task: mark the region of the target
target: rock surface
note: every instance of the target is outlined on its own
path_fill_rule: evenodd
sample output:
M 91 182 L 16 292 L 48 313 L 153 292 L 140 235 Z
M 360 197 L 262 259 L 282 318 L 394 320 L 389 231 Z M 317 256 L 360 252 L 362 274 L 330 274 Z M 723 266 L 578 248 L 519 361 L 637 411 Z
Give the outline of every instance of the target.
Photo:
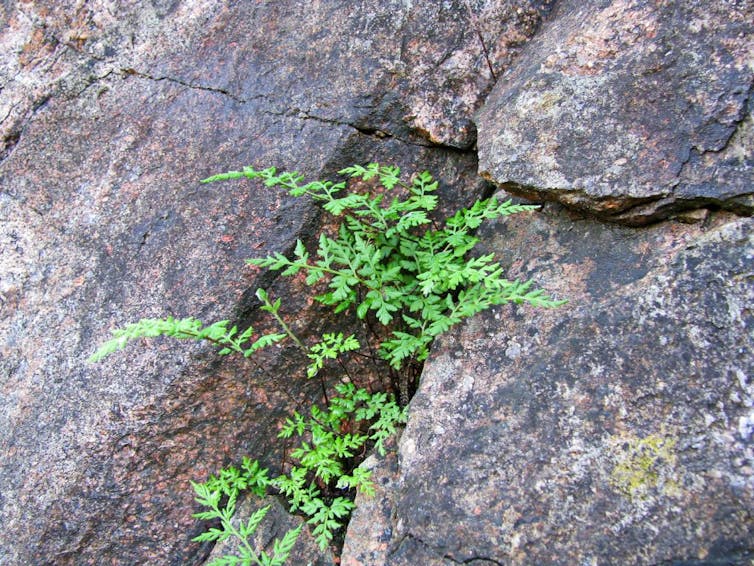
M 525 46 L 515 69 L 498 82 L 478 117 L 480 173 L 514 193 L 540 199 L 555 200 L 617 222 L 639 225 L 666 218 L 681 211 L 709 206 L 750 214 L 754 209 L 752 182 L 754 175 L 754 128 L 752 121 L 754 82 L 754 21 L 751 1 L 711 2 L 652 2 L 645 0 L 566 0 L 558 2 L 550 20 L 535 40 Z
M 754 452 L 752 448 L 754 393 L 750 378 L 754 369 L 754 318 L 751 311 L 754 232 L 751 220 L 714 219 L 708 230 L 668 222 L 643 231 L 599 225 L 560 212 L 513 219 L 485 233 L 487 246 L 509 259 L 514 276 L 534 276 L 543 286 L 571 299 L 566 307 L 546 312 L 508 307 L 482 315 L 441 338 L 426 366 L 400 446 L 399 467 L 386 498 L 395 500 L 391 519 L 381 527 L 392 534 L 384 564 L 747 564 L 754 556 Z M 356 516 L 352 526 L 366 519 Z
M 476 127 L 473 120 L 473 113 L 479 109 L 498 77 L 508 70 L 521 48 L 533 35 L 552 6 L 554 0 L 471 0 L 464 2 L 424 2 L 419 12 L 409 18 L 403 31 L 402 57 L 394 69 L 396 84 L 410 111 L 404 118 L 408 124 L 432 142 L 460 148 L 470 148 L 476 143 Z M 458 21 L 464 21 L 466 25 L 458 26 Z
M 480 192 L 475 153 L 430 147 L 401 120 L 408 111 L 395 96 L 391 61 L 402 60 L 401 29 L 409 19 L 423 20 L 422 8 L 400 3 L 304 3 L 290 1 L 219 6 L 214 1 L 131 4 L 55 2 L 2 5 L 2 134 L 4 146 L 0 163 L 0 335 L 0 391 L 0 524 L 0 564 L 122 563 L 188 564 L 201 562 L 208 550 L 188 543 L 201 527 L 190 515 L 195 510 L 189 483 L 246 454 L 264 455 L 273 443 L 278 423 L 293 398 L 303 401 L 319 394 L 317 384 L 292 379 L 298 367 L 277 350 L 259 362 L 265 371 L 228 359 L 221 362 L 206 348 L 162 342 L 130 350 L 93 367 L 84 361 L 113 327 L 148 316 L 195 316 L 207 321 L 228 318 L 263 329 L 253 296 L 259 285 L 285 296 L 288 313 L 297 313 L 296 328 L 306 337 L 335 322 L 307 303 L 305 294 L 243 265 L 244 258 L 291 249 L 297 237 L 311 238 L 320 220 L 312 206 L 248 184 L 198 185 L 198 178 L 247 164 L 301 169 L 311 177 L 325 176 L 350 163 L 383 160 L 412 168 L 430 168 L 441 179 L 447 203 L 469 200 Z M 444 29 L 465 27 L 465 6 L 454 3 L 457 15 Z M 454 40 L 438 32 L 437 44 Z
M 367 496 L 362 493 L 357 494 L 355 501 L 357 508 L 349 524 L 345 539 L 341 560 L 341 566 L 357 566 L 369 564 L 386 564 L 389 552 L 389 547 L 393 534 L 392 518 L 395 508 L 395 498 L 397 493 L 398 469 L 397 446 L 393 438 L 387 446 L 388 450 L 384 456 L 373 454 L 362 463 L 361 467 L 368 469 L 373 473 L 371 477 L 375 492 L 374 496 Z
M 387 460 L 375 470 L 385 486 L 379 501 L 363 502 L 352 519 L 342 561 L 350 565 L 553 564 L 750 564 L 754 556 L 754 411 L 754 318 L 750 307 L 754 298 L 752 221 L 707 209 L 752 213 L 752 27 L 754 4 L 743 2 L 720 3 L 574 2 L 558 1 L 536 37 L 521 49 L 520 60 L 500 78 L 478 116 L 480 174 L 511 192 L 584 210 L 586 217 L 551 206 L 529 219 L 517 217 L 480 232 L 486 248 L 497 253 L 515 276 L 532 277 L 557 296 L 570 298 L 567 307 L 547 312 L 509 307 L 484 314 L 438 340 L 427 363 L 400 443 L 398 463 Z M 635 226 L 653 224 L 643 229 L 603 225 L 593 217 Z
M 319 395 L 319 385 L 296 378 L 301 366 L 283 350 L 269 351 L 253 366 L 216 355 L 205 346 L 157 341 L 90 366 L 84 361 L 112 328 L 146 316 L 196 316 L 206 321 L 227 318 L 265 330 L 253 292 L 262 285 L 283 298 L 297 331 L 306 337 L 343 324 L 307 302 L 299 281 L 285 282 L 243 265 L 244 258 L 290 250 L 298 237 L 310 242 L 322 220 L 314 207 L 247 183 L 201 186 L 198 178 L 247 164 L 302 169 L 310 178 L 330 176 L 342 166 L 375 160 L 431 171 L 440 179 L 445 213 L 489 190 L 477 175 L 476 140 L 485 176 L 521 194 L 562 202 L 612 220 L 638 225 L 676 214 L 705 224 L 665 223 L 646 230 L 612 227 L 554 210 L 489 229 L 484 238 L 519 275 L 532 274 L 552 292 L 572 301 L 558 312 L 498 311 L 470 322 L 437 344 L 399 451 L 382 462 L 379 501 L 363 502 L 347 540 L 343 564 L 536 563 L 679 561 L 742 561 L 751 555 L 752 523 L 751 261 L 750 222 L 708 213 L 701 207 L 751 211 L 751 2 L 672 3 L 521 0 L 254 2 L 79 2 L 69 1 L 0 3 L 0 430 L 0 564 L 200 564 L 212 549 L 188 541 L 201 530 L 189 483 L 249 453 L 275 466 L 274 435 L 293 398 L 304 403 Z M 617 109 L 606 97 L 591 99 L 596 84 L 633 103 Z

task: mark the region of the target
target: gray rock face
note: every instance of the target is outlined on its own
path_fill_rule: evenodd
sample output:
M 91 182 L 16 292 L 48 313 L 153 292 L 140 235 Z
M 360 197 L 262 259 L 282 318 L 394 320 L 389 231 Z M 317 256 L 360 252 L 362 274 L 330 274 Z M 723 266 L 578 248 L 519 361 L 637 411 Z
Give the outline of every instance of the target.
M 754 179 L 752 109 L 754 43 L 751 39 L 754 28 L 751 2 L 650 2 L 643 0 L 587 1 L 559 1 L 551 19 L 534 41 L 526 45 L 514 70 L 498 82 L 478 117 L 480 173 L 516 194 L 560 202 L 618 222 L 638 225 L 662 219 L 684 210 L 712 206 L 749 214 L 754 210 L 752 183 Z
M 400 30 L 411 20 L 424 20 L 422 8 L 400 3 L 307 3 L 291 2 L 219 4 L 213 2 L 157 3 L 147 6 L 94 2 L 3 5 L 1 78 L 3 151 L 0 157 L 0 392 L 0 524 L 0 564 L 188 564 L 200 562 L 210 550 L 188 542 L 200 529 L 189 483 L 249 453 L 277 462 L 271 451 L 279 421 L 294 399 L 305 401 L 319 395 L 317 384 L 292 378 L 302 373 L 284 352 L 274 351 L 254 365 L 218 358 L 204 347 L 163 342 L 129 350 L 93 367 L 84 362 L 112 328 L 143 317 L 194 316 L 208 321 L 228 318 L 266 330 L 252 296 L 260 285 L 283 297 L 296 329 L 305 337 L 344 323 L 308 305 L 304 290 L 244 266 L 243 259 L 291 249 L 297 237 L 311 239 L 320 221 L 312 206 L 248 184 L 198 185 L 206 175 L 249 164 L 301 169 L 311 177 L 327 176 L 348 163 L 381 160 L 411 169 L 428 167 L 440 178 L 449 208 L 480 193 L 475 154 L 430 147 L 401 121 L 408 110 L 394 93 L 392 63 L 403 58 Z M 450 8 L 458 15 L 443 30 L 466 27 L 466 7 L 456 2 Z M 454 39 L 439 33 L 437 45 Z
M 513 276 L 533 276 L 544 286 L 571 298 L 568 306 L 546 312 L 508 307 L 480 316 L 441 338 L 425 368 L 419 391 L 411 403 L 411 418 L 400 442 L 399 465 L 385 498 L 394 500 L 392 517 L 372 529 L 392 533 L 383 563 L 394 565 L 427 564 L 748 564 L 754 555 L 754 475 L 753 424 L 754 319 L 752 315 L 754 239 L 751 220 L 717 219 L 707 231 L 671 223 L 640 231 L 602 226 L 558 212 L 511 220 L 484 234 L 490 250 L 499 250 L 511 263 Z M 356 533 L 365 517 L 359 515 L 351 522 Z

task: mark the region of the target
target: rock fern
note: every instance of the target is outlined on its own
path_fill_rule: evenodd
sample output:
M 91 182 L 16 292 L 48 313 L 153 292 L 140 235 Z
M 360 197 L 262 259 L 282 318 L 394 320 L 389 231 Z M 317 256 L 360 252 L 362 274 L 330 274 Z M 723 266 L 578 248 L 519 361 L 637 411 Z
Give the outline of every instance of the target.
M 285 470 L 274 478 L 254 460 L 245 458 L 240 469 L 230 466 L 203 483 L 193 483 L 197 502 L 207 509 L 194 517 L 220 522 L 194 540 L 212 542 L 236 538 L 237 552 L 217 559 L 213 565 L 280 566 L 286 561 L 302 527 L 294 529 L 273 542 L 270 555 L 249 542 L 269 508 L 258 509 L 247 521 L 232 522 L 237 499 L 244 491 L 260 496 L 273 492 L 286 497 L 291 511 L 303 514 L 320 546 L 324 549 L 351 516 L 354 492 L 373 493 L 369 472 L 357 466 L 370 447 L 384 454 L 386 440 L 405 422 L 408 366 L 427 358 L 432 340 L 459 322 L 495 305 L 524 302 L 541 308 L 561 305 L 533 286 L 531 281 L 508 280 L 493 254 L 473 255 L 478 239 L 473 233 L 486 220 L 533 210 L 534 206 L 487 198 L 457 212 L 438 227 L 431 218 L 438 205 L 437 183 L 428 172 L 421 172 L 404 181 L 397 166 L 355 165 L 339 172 L 349 180 L 305 182 L 301 174 L 249 167 L 210 177 L 203 182 L 245 178 L 261 181 L 268 187 L 286 190 L 293 197 L 310 198 L 341 221 L 335 233 L 322 233 L 311 249 L 299 239 L 290 256 L 277 253 L 247 261 L 292 276 L 304 272 L 306 283 L 318 289 L 315 299 L 341 313 L 352 312 L 357 319 L 378 322 L 385 331 L 377 337 L 380 356 L 400 375 L 401 408 L 391 394 L 357 388 L 347 375 L 335 388 L 337 395 L 328 398 L 323 381 L 324 406 L 312 405 L 307 416 L 294 411 L 281 428 L 280 442 L 296 441 Z M 339 332 L 325 333 L 313 344 L 304 344 L 290 328 L 281 312 L 282 301 L 259 289 L 260 308 L 274 319 L 282 331 L 257 336 L 251 326 L 242 331 L 225 320 L 206 325 L 193 318 L 144 319 L 119 329 L 89 359 L 94 362 L 126 346 L 130 340 L 161 336 L 214 343 L 220 355 L 237 354 L 249 357 L 261 349 L 289 339 L 303 352 L 307 378 L 316 377 L 326 364 L 362 348 L 355 336 Z
M 208 178 L 206 182 L 243 177 L 262 180 L 266 186 L 283 188 L 295 197 L 307 196 L 320 203 L 325 210 L 343 219 L 338 232 L 332 237 L 322 233 L 312 255 L 301 240 L 297 241 L 292 258 L 279 253 L 248 260 L 252 264 L 280 271 L 288 277 L 304 271 L 309 286 L 327 280 L 327 290 L 315 298 L 339 312 L 354 308 L 358 319 L 364 319 L 371 311 L 378 321 L 391 329 L 381 344 L 381 354 L 398 371 L 407 359 L 422 361 L 427 357 L 432 340 L 459 322 L 494 305 L 526 302 L 536 306 L 549 307 L 560 305 L 527 282 L 505 279 L 503 267 L 490 254 L 473 257 L 469 255 L 479 240 L 472 234 L 485 220 L 531 210 L 537 207 L 492 198 L 479 201 L 449 218 L 441 228 L 433 227 L 429 215 L 437 206 L 437 183 L 427 171 L 414 175 L 410 182 L 402 182 L 398 167 L 371 164 L 366 167 L 356 165 L 342 170 L 341 174 L 365 183 L 378 182 L 379 192 L 346 192 L 346 182 L 305 182 L 299 173 L 277 173 L 275 168 L 256 170 L 250 167 Z

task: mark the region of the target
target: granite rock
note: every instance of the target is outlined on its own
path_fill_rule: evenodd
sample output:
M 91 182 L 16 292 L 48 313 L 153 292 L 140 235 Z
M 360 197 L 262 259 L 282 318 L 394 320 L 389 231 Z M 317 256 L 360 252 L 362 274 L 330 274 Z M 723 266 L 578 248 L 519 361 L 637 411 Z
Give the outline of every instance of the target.
M 517 277 L 531 277 L 559 297 L 569 297 L 568 305 L 549 312 L 522 307 L 501 307 L 471 320 L 439 339 L 424 369 L 421 385 L 411 404 L 410 419 L 400 441 L 398 465 L 385 498 L 394 501 L 381 529 L 392 533 L 383 564 L 749 564 L 754 555 L 753 390 L 754 333 L 752 267 L 754 244 L 752 221 L 719 214 L 706 227 L 667 222 L 642 230 L 599 224 L 551 208 L 527 218 L 517 217 L 484 231 L 485 247 L 498 252 Z
M 404 118 L 408 125 L 432 143 L 464 148 L 475 146 L 477 136 L 474 114 L 482 105 L 498 78 L 504 75 L 512 66 L 522 48 L 535 33 L 553 5 L 553 0 L 473 0 L 462 2 L 424 2 L 420 10 L 405 23 L 401 57 L 394 69 L 396 84 L 408 108 Z
M 688 210 L 711 206 L 749 215 L 754 209 L 752 190 L 754 143 L 752 120 L 754 5 L 749 1 L 709 2 L 652 2 L 644 0 L 563 0 L 556 7 L 534 41 L 525 44 L 515 68 L 497 83 L 478 116 L 480 173 L 511 192 L 539 200 L 554 200 L 611 221 L 634 225 L 646 224 Z
M 326 221 L 312 205 L 244 181 L 201 186 L 201 177 L 249 164 L 302 170 L 309 178 L 330 177 L 343 166 L 377 160 L 437 174 L 445 214 L 491 190 L 476 172 L 517 194 L 582 209 L 585 217 L 549 204 L 544 211 L 498 223 L 479 234 L 516 276 L 532 277 L 569 305 L 553 312 L 503 307 L 469 321 L 436 343 L 396 456 L 374 461 L 380 497 L 361 505 L 346 539 L 343 564 L 592 564 L 743 564 L 752 558 L 752 340 L 751 221 L 733 216 L 751 214 L 752 140 L 751 2 L 515 0 L 255 2 L 67 0 L 0 4 L 0 525 L 0 564 L 201 564 L 211 553 L 210 546 L 189 543 L 201 529 L 189 483 L 249 454 L 274 469 L 281 462 L 275 436 L 292 403 L 308 403 L 320 396 L 320 384 L 300 379 L 302 362 L 285 349 L 268 350 L 252 364 L 217 356 L 205 345 L 151 341 L 92 365 L 84 361 L 113 328 L 145 316 L 189 316 L 269 329 L 253 293 L 260 286 L 283 298 L 285 312 L 304 339 L 349 324 L 312 304 L 299 279 L 285 280 L 245 265 L 244 258 L 291 250 L 298 237 L 310 244 Z M 601 219 L 633 225 L 658 224 L 641 229 L 602 224 Z M 359 379 L 377 384 L 381 375 L 364 371 Z

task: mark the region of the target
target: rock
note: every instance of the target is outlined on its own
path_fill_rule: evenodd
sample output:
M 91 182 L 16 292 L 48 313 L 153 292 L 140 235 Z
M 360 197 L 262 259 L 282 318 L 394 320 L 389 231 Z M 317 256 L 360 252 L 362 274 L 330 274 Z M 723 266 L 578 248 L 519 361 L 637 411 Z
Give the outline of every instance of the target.
M 476 129 L 472 115 L 479 109 L 496 80 L 510 68 L 520 49 L 534 34 L 553 4 L 553 0 L 476 0 L 472 2 L 428 2 L 406 22 L 404 30 L 404 48 L 399 67 L 395 67 L 395 77 L 402 96 L 407 102 L 410 111 L 403 117 L 411 127 L 419 132 L 431 142 L 462 148 L 470 148 L 476 143 Z
M 341 566 L 361 566 L 385 564 L 388 556 L 388 545 L 393 535 L 391 519 L 395 504 L 394 497 L 396 491 L 398 474 L 397 445 L 394 438 L 385 443 L 387 451 L 384 456 L 372 453 L 360 466 L 373 472 L 371 479 L 374 485 L 374 495 L 368 496 L 361 493 L 357 494 L 355 501 L 357 507 L 348 526 L 341 559 Z
M 754 556 L 753 408 L 754 336 L 752 265 L 754 250 L 753 221 L 717 214 L 706 227 L 668 222 L 641 230 L 605 225 L 549 209 L 528 218 L 516 216 L 482 231 L 486 249 L 498 251 L 514 276 L 531 277 L 558 297 L 568 296 L 568 306 L 548 311 L 515 307 L 497 308 L 471 320 L 440 338 L 425 366 L 420 387 L 411 404 L 410 419 L 400 441 L 399 470 L 386 497 L 394 500 L 388 556 L 381 564 L 747 564 Z
M 0 564 L 197 564 L 207 552 L 189 540 L 201 530 L 189 484 L 246 455 L 258 456 L 268 465 L 279 464 L 275 435 L 293 400 L 306 403 L 319 397 L 319 384 L 296 378 L 303 364 L 279 349 L 260 356 L 257 366 L 217 356 L 207 346 L 157 341 L 137 345 L 94 366 L 85 361 L 113 328 L 143 317 L 195 316 L 207 322 L 227 318 L 265 331 L 271 323 L 260 315 L 253 291 L 262 286 L 285 298 L 283 309 L 304 338 L 335 327 L 346 330 L 343 320 L 311 305 L 300 281 L 284 281 L 244 265 L 244 258 L 291 250 L 298 236 L 310 242 L 322 220 L 313 205 L 249 183 L 198 184 L 207 175 L 250 164 L 302 170 L 311 178 L 328 177 L 344 165 L 375 160 L 394 162 L 409 171 L 428 168 L 438 176 L 447 209 L 473 199 L 485 188 L 476 175 L 476 154 L 428 145 L 401 121 L 406 109 L 395 95 L 387 62 L 401 58 L 401 23 L 421 15 L 409 5 L 320 3 L 312 6 L 298 2 L 244 3 L 222 8 L 211 2 L 157 3 L 147 8 L 98 2 L 2 5 L 1 51 L 3 152 L 0 156 L 0 382 L 3 393 L 0 402 Z
M 639 225 L 673 216 L 691 224 L 662 223 L 644 231 L 605 225 L 548 207 L 530 219 L 514 218 L 482 234 L 519 276 L 532 275 L 552 292 L 572 301 L 558 311 L 502 309 L 474 319 L 437 343 L 401 444 L 398 469 L 393 455 L 375 463 L 381 498 L 365 503 L 348 536 L 343 563 L 388 564 L 511 563 L 739 563 L 752 557 L 751 274 L 750 223 L 719 212 L 751 213 L 751 4 L 736 0 L 722 4 L 525 0 L 422 2 L 212 2 L 117 3 L 96 1 L 0 4 L 0 435 L 0 564 L 201 564 L 211 549 L 189 541 L 202 530 L 189 484 L 248 454 L 272 468 L 281 464 L 277 427 L 292 405 L 319 399 L 320 384 L 300 379 L 302 363 L 286 348 L 267 350 L 252 364 L 218 356 L 207 346 L 153 340 L 90 366 L 85 360 L 116 326 L 148 316 L 197 316 L 207 322 L 226 318 L 262 331 L 272 328 L 253 295 L 258 287 L 270 288 L 304 340 L 333 329 L 348 331 L 347 322 L 312 304 L 300 280 L 284 280 L 244 265 L 244 258 L 291 250 L 297 237 L 311 244 L 325 221 L 312 205 L 250 183 L 198 184 L 203 176 L 249 164 L 301 170 L 310 178 L 330 177 L 343 166 L 377 160 L 437 174 L 445 215 L 490 190 L 477 174 L 476 139 L 485 176 L 519 194 L 563 202 L 609 220 Z M 477 139 L 474 116 L 496 83 L 479 117 Z M 381 379 L 375 372 L 358 373 L 365 382 Z
M 752 121 L 754 74 L 752 68 L 754 7 L 751 2 L 649 2 L 645 0 L 566 0 L 559 3 L 535 40 L 524 46 L 515 68 L 497 83 L 478 116 L 480 173 L 511 192 L 540 200 L 557 201 L 616 222 L 640 226 L 686 210 L 704 207 L 721 208 L 749 216 L 754 210 L 753 180 L 754 128 Z
M 195 316 L 207 320 L 233 318 L 264 329 L 246 297 L 250 289 L 271 283 L 243 266 L 243 259 L 268 248 L 286 250 L 295 234 L 314 219 L 312 210 L 272 192 L 251 191 L 242 186 L 200 187 L 196 180 L 241 158 L 215 120 L 235 122 L 236 136 L 267 134 L 296 137 L 325 150 L 339 139 L 335 130 L 304 133 L 297 122 L 259 122 L 219 96 L 164 82 L 118 79 L 106 93 L 69 101 L 51 100 L 25 128 L 22 138 L 2 167 L 4 240 L 9 243 L 12 278 L 3 280 L 2 347 L 3 402 L 0 447 L 12 463 L 1 473 L 3 531 L 0 562 L 80 564 L 113 560 L 122 563 L 190 563 L 197 546 L 187 544 L 197 527 L 188 480 L 203 480 L 209 472 L 255 448 L 264 450 L 290 397 L 269 381 L 269 374 L 232 359 L 220 365 L 207 348 L 160 343 L 133 348 L 96 366 L 85 361 L 111 328 L 147 316 Z M 314 385 L 292 381 L 285 386 L 295 398 L 306 398 Z M 285 371 L 284 358 L 276 351 L 266 360 L 273 374 Z M 288 302 L 294 313 L 305 309 L 295 298 Z M 272 160 L 273 155 L 255 154 L 259 159 Z

